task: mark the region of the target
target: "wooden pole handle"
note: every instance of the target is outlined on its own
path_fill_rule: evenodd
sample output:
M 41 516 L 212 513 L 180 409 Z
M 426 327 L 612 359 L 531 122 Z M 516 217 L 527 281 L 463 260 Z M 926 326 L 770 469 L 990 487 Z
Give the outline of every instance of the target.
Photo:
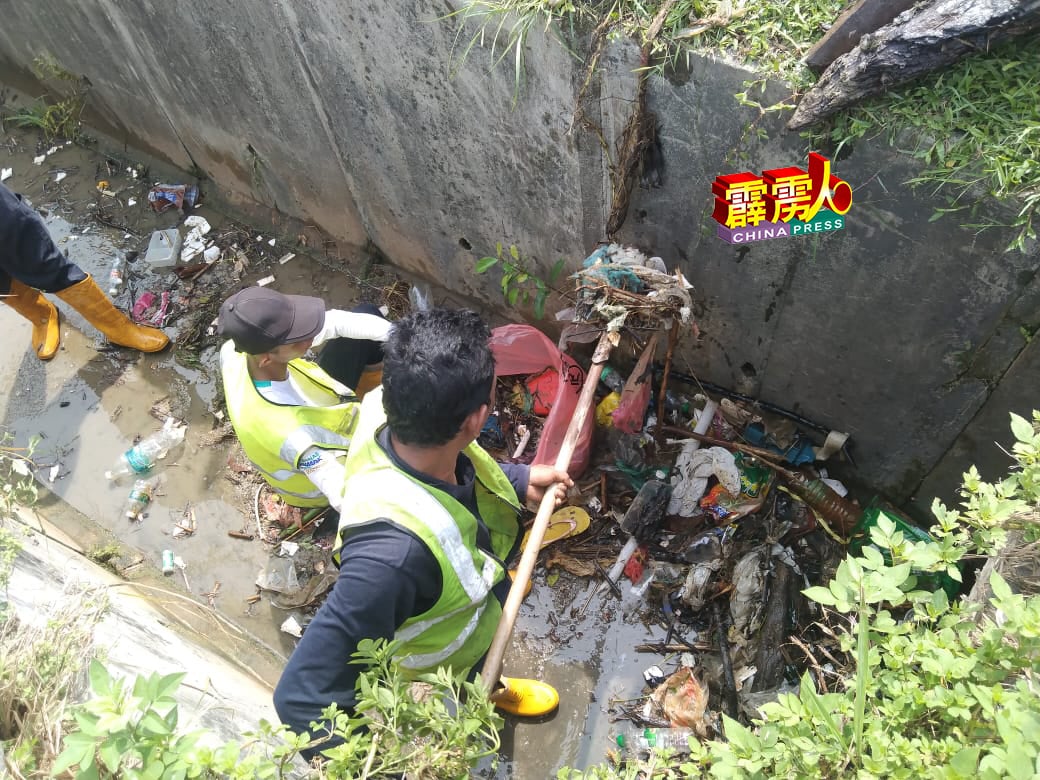
M 533 572 L 550 517 L 555 509 L 555 485 L 548 487 L 540 504 L 517 570 L 516 575 L 502 609 L 502 615 L 486 657 L 481 675 L 482 682 L 489 691 L 493 690 L 500 678 L 505 650 L 511 638 L 515 622 L 524 596 L 524 592 Z M 578 438 L 591 411 L 595 391 L 605 363 L 612 349 L 608 334 L 604 332 L 598 343 L 572 418 L 554 465 L 555 470 L 566 471 L 569 467 Z

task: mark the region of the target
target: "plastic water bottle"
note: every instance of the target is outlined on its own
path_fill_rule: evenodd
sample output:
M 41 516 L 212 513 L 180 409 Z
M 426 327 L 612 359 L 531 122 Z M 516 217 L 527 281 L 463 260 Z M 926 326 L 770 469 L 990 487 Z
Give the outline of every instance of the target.
M 124 274 L 125 256 L 121 253 L 117 255 L 109 274 L 109 287 L 108 292 L 110 296 L 115 296 L 119 291 L 124 281 Z
M 145 473 L 152 469 L 156 462 L 167 454 L 169 450 L 183 441 L 187 426 L 179 424 L 175 418 L 169 417 L 162 428 L 122 454 L 112 469 L 104 475 L 109 479 L 116 479 L 128 475 Z
M 612 367 L 608 364 L 604 364 L 600 377 L 600 381 L 612 391 L 621 393 L 625 384 L 625 379 Z
M 665 408 L 667 412 L 679 419 L 689 419 L 691 416 L 691 401 L 683 395 L 668 389 L 665 394 Z
M 633 728 L 616 736 L 616 744 L 624 751 L 630 753 L 647 753 L 651 750 L 660 750 L 665 749 L 675 752 L 689 753 L 689 739 L 694 736 L 694 732 L 689 728 L 679 727 L 669 728 Z
M 139 520 L 144 510 L 150 502 L 152 494 L 154 491 L 154 485 L 151 481 L 144 479 L 140 479 L 135 481 L 134 485 L 129 494 L 125 511 L 125 515 L 128 520 L 135 521 Z

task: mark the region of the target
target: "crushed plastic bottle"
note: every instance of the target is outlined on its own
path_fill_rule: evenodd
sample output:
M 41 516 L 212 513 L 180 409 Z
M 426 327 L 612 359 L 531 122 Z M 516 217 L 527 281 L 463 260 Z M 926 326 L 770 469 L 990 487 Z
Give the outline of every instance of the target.
M 647 753 L 651 750 L 660 750 L 665 749 L 675 752 L 689 753 L 689 741 L 694 735 L 693 729 L 681 727 L 659 728 L 633 728 L 618 734 L 615 739 L 617 746 L 629 754 Z
M 689 419 L 691 416 L 692 405 L 689 399 L 685 396 L 668 389 L 665 394 L 665 407 L 666 411 L 676 417 L 680 416 L 684 419 Z
M 145 509 L 150 502 L 155 487 L 152 481 L 145 479 L 137 479 L 128 496 L 125 513 L 126 518 L 131 521 L 139 521 Z
M 610 364 L 604 364 L 600 377 L 600 381 L 613 392 L 621 393 L 625 384 L 625 380 Z
M 185 436 L 186 426 L 170 416 L 159 431 L 146 438 L 122 454 L 112 469 L 105 473 L 106 479 L 117 479 L 126 475 L 146 473 L 152 469 L 157 461 L 162 458 L 174 447 L 182 442 Z
M 109 285 L 108 292 L 110 296 L 114 296 L 119 292 L 124 280 L 124 276 L 125 256 L 120 252 L 114 261 L 109 274 Z

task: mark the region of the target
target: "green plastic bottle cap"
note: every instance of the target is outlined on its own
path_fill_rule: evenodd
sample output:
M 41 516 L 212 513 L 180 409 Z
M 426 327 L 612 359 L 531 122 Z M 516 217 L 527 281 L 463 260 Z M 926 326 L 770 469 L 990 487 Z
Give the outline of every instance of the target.
M 616 742 L 619 748 L 625 748 L 625 734 L 618 734 L 616 738 Z

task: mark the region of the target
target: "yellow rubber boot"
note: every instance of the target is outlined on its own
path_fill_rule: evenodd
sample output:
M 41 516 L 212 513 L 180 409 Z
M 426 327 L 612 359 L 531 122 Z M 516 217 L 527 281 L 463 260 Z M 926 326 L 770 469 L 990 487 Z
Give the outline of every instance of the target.
M 523 717 L 541 717 L 549 714 L 557 708 L 559 703 L 559 696 L 554 687 L 537 680 L 502 677 L 501 682 L 504 687 L 493 692 L 490 697 L 497 708 L 512 715 Z
M 382 378 L 382 363 L 366 366 L 363 371 L 357 383 L 355 390 L 355 394 L 362 400 L 366 394 L 380 385 Z
M 91 277 L 87 278 L 57 293 L 58 297 L 74 308 L 113 343 L 145 352 L 157 352 L 165 348 L 169 342 L 168 337 L 160 330 L 135 324 L 122 312 L 116 308 L 109 298 L 104 294 Z
M 12 278 L 9 295 L 3 297 L 3 301 L 25 318 L 32 324 L 32 342 L 36 353 L 41 360 L 49 360 L 55 355 L 59 345 L 60 332 L 58 310 L 37 290 L 29 287 Z

